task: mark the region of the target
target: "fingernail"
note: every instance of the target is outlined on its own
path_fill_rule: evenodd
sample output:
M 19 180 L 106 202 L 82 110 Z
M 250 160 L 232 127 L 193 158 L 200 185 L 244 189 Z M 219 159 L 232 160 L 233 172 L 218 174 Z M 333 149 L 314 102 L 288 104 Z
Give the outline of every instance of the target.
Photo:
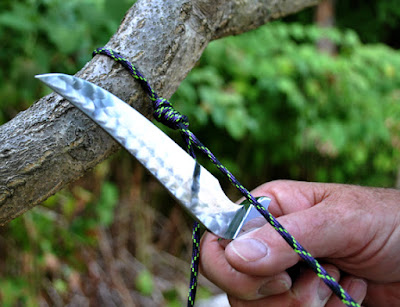
M 319 281 L 318 290 L 318 296 L 321 301 L 325 301 L 331 294 L 332 292 L 330 288 L 326 285 L 322 279 Z M 330 276 L 336 279 L 339 274 L 337 270 L 332 270 L 328 269 L 327 271 Z
M 364 280 L 360 279 L 357 278 L 352 280 L 349 287 L 349 293 L 356 302 L 362 302 L 362 301 L 365 297 L 366 296 L 367 284 Z
M 234 253 L 235 253 L 246 262 L 256 261 L 268 255 L 268 247 L 262 242 L 256 239 L 248 238 L 238 238 L 230 243 L 227 247 L 232 249 Z
M 276 280 L 271 280 L 267 282 L 260 287 L 258 291 L 258 294 L 262 295 L 263 297 L 267 297 L 267 296 L 280 294 L 285 292 L 289 290 L 290 289 L 290 285 L 286 280 L 282 279 L 274 279 Z

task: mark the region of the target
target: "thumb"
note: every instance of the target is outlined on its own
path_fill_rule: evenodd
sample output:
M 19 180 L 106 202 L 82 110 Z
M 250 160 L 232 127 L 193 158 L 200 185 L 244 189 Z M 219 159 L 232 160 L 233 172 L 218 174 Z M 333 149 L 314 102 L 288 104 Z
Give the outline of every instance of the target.
M 292 236 L 315 257 L 339 257 L 338 251 L 343 252 L 348 245 L 349 236 L 347 227 L 337 218 L 339 209 L 328 204 L 323 195 L 327 195 L 325 186 L 320 185 L 316 188 L 310 189 L 304 188 L 307 183 L 291 182 L 275 182 L 266 187 L 256 190 L 254 194 L 271 195 L 271 212 L 287 214 L 277 219 Z M 260 228 L 252 230 L 229 243 L 225 250 L 225 256 L 230 265 L 242 273 L 258 276 L 271 276 L 280 273 L 296 264 L 301 259 L 271 225 L 267 224 Z M 297 207 L 296 200 L 302 199 Z M 280 190 L 285 189 L 285 194 Z

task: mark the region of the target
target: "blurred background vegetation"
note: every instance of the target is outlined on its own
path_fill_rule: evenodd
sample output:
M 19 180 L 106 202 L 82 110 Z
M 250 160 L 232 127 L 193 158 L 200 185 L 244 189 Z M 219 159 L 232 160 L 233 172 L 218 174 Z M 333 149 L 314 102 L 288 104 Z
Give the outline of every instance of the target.
M 198 63 L 171 100 L 179 111 L 189 116 L 192 130 L 240 180 L 249 189 L 269 180 L 286 178 L 300 180 L 349 183 L 388 187 L 400 186 L 400 58 L 399 47 L 400 9 L 396 0 L 378 1 L 341 1 L 325 0 L 318 6 L 236 37 L 230 37 L 211 43 Z M 162 306 L 181 306 L 186 298 L 190 252 L 190 220 L 149 175 L 122 150 L 91 172 L 41 205 L 0 229 L 0 302 L 2 306 L 119 306 L 123 305 Z M 73 74 L 89 60 L 93 49 L 103 45 L 116 30 L 125 12 L 135 1 L 91 0 L 1 0 L 0 5 L 0 124 L 5 123 L 49 91 L 32 78 L 36 73 L 59 72 Z M 199 297 L 207 297 L 219 291 L 203 280 Z M 233 198 L 239 197 L 220 176 L 224 189 Z

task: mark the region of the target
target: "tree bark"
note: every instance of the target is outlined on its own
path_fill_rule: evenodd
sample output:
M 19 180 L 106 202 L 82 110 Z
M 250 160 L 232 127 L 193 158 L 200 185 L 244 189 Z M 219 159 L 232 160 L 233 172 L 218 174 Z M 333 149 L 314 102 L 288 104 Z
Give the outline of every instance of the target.
M 322 0 L 318 5 L 316 11 L 315 20 L 317 25 L 322 28 L 332 28 L 335 23 L 335 0 Z M 328 38 L 321 38 L 317 44 L 319 50 L 333 56 L 337 52 L 335 43 Z
M 273 19 L 296 12 L 306 7 L 316 4 L 317 0 L 139 0 L 126 14 L 119 29 L 106 46 L 120 52 L 129 60 L 136 63 L 157 93 L 168 99 L 193 67 L 210 41 L 226 36 L 239 34 L 258 27 Z M 53 93 L 39 100 L 31 107 L 0 127 L 0 225 L 4 224 L 41 202 L 90 169 L 116 151 L 120 147 L 106 133 L 64 99 Z M 76 75 L 99 85 L 128 102 L 146 116 L 151 114 L 151 105 L 138 85 L 119 64 L 104 56 L 96 56 L 79 71 Z

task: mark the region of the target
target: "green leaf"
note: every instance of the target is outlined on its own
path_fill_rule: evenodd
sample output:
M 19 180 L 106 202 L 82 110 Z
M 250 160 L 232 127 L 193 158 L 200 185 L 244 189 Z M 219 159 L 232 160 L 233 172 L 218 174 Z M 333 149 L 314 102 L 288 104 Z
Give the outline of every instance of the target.
M 12 10 L 0 14 L 0 25 L 19 31 L 24 32 L 31 32 L 35 27 L 33 20 L 32 21 L 35 12 L 33 11 L 31 6 L 25 3 L 20 3 L 14 2 L 12 6 Z
M 247 121 L 246 123 L 247 117 L 245 111 L 241 108 L 236 107 L 229 110 L 225 119 L 225 123 L 227 130 L 232 137 L 237 140 L 241 139 L 246 133 L 247 131 Z
M 154 282 L 152 274 L 147 270 L 142 270 L 137 276 L 135 282 L 137 290 L 144 295 L 149 296 L 153 293 L 154 287 Z
M 96 206 L 96 211 L 99 219 L 99 223 L 105 226 L 110 226 L 113 221 L 114 217 L 114 209 L 118 201 L 118 190 L 115 185 L 111 183 L 106 181 L 102 187 L 101 194 L 98 202 Z

